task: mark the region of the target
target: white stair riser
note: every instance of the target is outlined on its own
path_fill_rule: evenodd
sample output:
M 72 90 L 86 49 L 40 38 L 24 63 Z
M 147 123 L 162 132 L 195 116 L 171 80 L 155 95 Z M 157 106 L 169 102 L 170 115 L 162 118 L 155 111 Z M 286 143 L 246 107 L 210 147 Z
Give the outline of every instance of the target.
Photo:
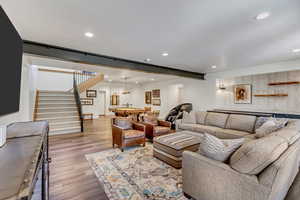
M 74 94 L 69 92 L 39 92 L 39 95 L 42 96 L 73 96 L 74 98 Z
M 75 108 L 70 107 L 72 108 L 65 108 L 61 107 L 63 108 L 41 108 L 43 109 L 39 108 L 37 112 L 38 113 L 43 113 L 58 112 L 75 112 L 79 110 L 75 107 Z
M 61 117 L 66 116 L 73 117 L 78 116 L 78 113 L 76 112 L 64 112 L 60 113 L 37 113 L 37 117 L 38 119 L 41 118 L 50 118 Z
M 54 129 L 65 128 L 69 128 L 76 127 L 80 126 L 80 122 L 78 121 L 74 121 L 76 122 L 71 122 L 60 124 L 56 124 L 50 123 L 49 125 L 50 129 Z
M 75 99 L 74 95 L 68 96 L 56 96 L 52 95 L 54 96 L 39 96 L 39 100 L 56 100 L 67 99 L 70 100 L 68 99 L 74 100 Z
M 68 104 L 64 103 L 66 104 L 39 104 L 38 107 L 41 108 L 56 108 L 71 107 L 76 107 L 78 106 L 74 103 Z
M 49 134 L 50 135 L 58 135 L 63 134 L 76 133 L 80 133 L 81 131 L 81 129 L 79 128 L 76 128 L 72 129 L 58 131 L 51 131 L 51 128 Z
M 48 121 L 50 123 L 64 122 L 68 121 L 69 122 L 77 121 L 80 120 L 78 116 L 74 116 L 74 117 L 63 118 L 59 119 L 61 118 L 55 119 L 42 119 Z
M 75 101 L 75 99 L 71 99 L 69 100 L 39 100 L 39 104 L 73 104 L 77 103 Z

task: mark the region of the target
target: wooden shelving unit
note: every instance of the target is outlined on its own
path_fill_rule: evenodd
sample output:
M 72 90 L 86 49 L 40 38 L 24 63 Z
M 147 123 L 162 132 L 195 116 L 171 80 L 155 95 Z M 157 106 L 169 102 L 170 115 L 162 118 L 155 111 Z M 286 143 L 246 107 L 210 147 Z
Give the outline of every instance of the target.
M 289 82 L 273 82 L 268 84 L 269 86 L 273 86 L 286 85 L 291 85 L 300 84 L 300 81 L 291 81 Z
M 253 96 L 257 97 L 285 97 L 289 95 L 287 94 L 257 94 Z

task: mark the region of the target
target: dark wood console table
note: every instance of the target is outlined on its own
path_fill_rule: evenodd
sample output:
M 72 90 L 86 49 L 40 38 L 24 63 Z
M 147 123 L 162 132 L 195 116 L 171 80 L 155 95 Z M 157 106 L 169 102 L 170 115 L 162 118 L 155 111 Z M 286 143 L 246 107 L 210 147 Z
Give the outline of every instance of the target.
M 32 199 L 47 200 L 49 199 L 49 169 L 48 164 L 49 160 L 48 153 L 48 135 L 49 127 L 47 122 L 35 122 L 15 123 L 7 127 L 7 136 L 8 138 L 6 143 L 0 150 L 0 200 L 28 200 Z

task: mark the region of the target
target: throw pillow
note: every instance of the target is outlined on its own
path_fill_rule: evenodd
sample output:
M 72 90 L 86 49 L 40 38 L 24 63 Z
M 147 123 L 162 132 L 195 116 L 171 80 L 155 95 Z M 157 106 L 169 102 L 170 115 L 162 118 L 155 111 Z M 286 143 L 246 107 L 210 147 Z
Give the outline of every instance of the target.
M 125 130 L 128 130 L 132 129 L 132 124 L 130 120 L 128 119 L 116 119 L 115 122 L 116 125 L 121 128 Z
M 218 161 L 225 162 L 229 158 L 231 154 L 237 150 L 244 142 L 244 138 L 238 139 L 231 139 L 233 140 L 225 139 L 220 139 L 214 136 L 205 133 L 201 141 L 199 152 L 201 154 L 207 157 Z
M 255 130 L 261 127 L 264 123 L 270 119 L 272 118 L 270 117 L 258 117 L 255 124 Z
M 183 113 L 182 123 L 192 124 L 196 124 L 196 117 L 195 112 L 192 111 L 189 113 L 185 111 Z
M 255 131 L 256 133 L 255 137 L 260 138 L 269 135 L 269 134 L 274 132 L 286 126 L 288 122 L 288 119 L 282 118 L 269 118 L 269 120 L 267 121 Z
M 158 125 L 158 121 L 157 117 L 156 117 L 152 115 L 146 115 L 148 116 L 144 116 L 144 122 L 150 124 L 154 126 L 157 126 Z

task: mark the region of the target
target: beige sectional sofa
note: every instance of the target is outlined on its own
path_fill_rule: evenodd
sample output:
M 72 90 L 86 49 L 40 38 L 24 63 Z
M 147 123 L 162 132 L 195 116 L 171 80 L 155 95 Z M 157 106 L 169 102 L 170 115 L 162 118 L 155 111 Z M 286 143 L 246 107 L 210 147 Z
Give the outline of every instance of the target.
M 256 139 L 254 132 L 256 121 L 256 116 L 246 116 L 230 115 L 215 113 L 208 113 L 203 124 L 186 124 L 178 122 L 177 129 L 191 130 L 195 132 L 208 132 L 218 137 L 225 138 L 232 138 L 245 137 L 250 138 L 233 154 L 229 160 L 225 163 L 208 158 L 196 152 L 187 151 L 183 152 L 183 159 L 182 163 L 183 175 L 183 190 L 186 195 L 192 197 L 197 200 L 284 200 L 293 182 L 299 171 L 300 159 L 300 124 L 299 120 L 289 120 L 287 126 L 262 138 Z M 214 123 L 212 119 L 219 121 Z
M 196 117 L 196 123 L 183 123 L 183 120 L 176 120 L 176 130 L 178 131 L 183 130 L 187 130 L 200 133 L 208 133 L 222 139 L 232 139 L 245 137 L 252 138 L 254 131 L 257 117 L 249 115 L 231 114 L 218 113 L 214 112 L 206 112 L 200 111 L 195 113 Z

